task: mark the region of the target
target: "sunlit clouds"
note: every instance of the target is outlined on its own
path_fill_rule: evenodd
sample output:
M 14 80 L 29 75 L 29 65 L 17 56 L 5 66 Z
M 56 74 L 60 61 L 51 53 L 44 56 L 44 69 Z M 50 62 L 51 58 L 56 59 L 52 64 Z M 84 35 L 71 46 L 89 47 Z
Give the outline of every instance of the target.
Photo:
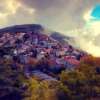
M 0 6 L 0 27 L 9 26 L 15 24 L 19 24 L 19 22 L 16 22 L 21 19 L 21 23 L 27 23 L 25 22 L 29 23 L 27 22 L 30 20 L 26 21 L 28 19 L 26 18 L 25 17 L 25 16 L 23 16 L 25 13 L 29 16 L 26 17 L 29 17 L 29 18 L 32 17 L 31 20 L 33 18 L 34 21 L 34 17 L 35 9 L 34 8 L 28 7 L 24 5 L 21 4 L 19 0 L 1 0 L 0 3 L 1 1 Z M 22 13 L 19 13 L 19 11 L 20 9 Z M 11 21 L 13 18 L 13 22 Z M 21 18 L 18 17 L 19 15 L 20 17 Z M 22 18 L 21 16 L 22 16 L 24 17 Z
M 100 42 L 99 44 L 100 40 L 100 20 L 97 20 L 96 17 L 92 16 L 91 14 L 93 10 L 94 9 L 90 9 L 90 10 L 85 12 L 83 18 L 85 21 L 85 26 L 84 24 L 83 29 L 77 29 L 77 32 L 73 31 L 76 33 L 78 33 L 77 40 L 78 38 L 79 42 L 76 42 L 78 46 L 81 46 L 79 47 L 91 54 L 95 56 L 100 56 Z
M 6 8 L 7 10 L 8 8 L 8 14 L 11 13 L 11 14 L 15 14 L 17 10 L 21 5 L 18 1 L 17 3 L 17 0 L 6 0 L 4 5 Z
M 91 18 L 92 19 L 95 17 L 91 16 L 91 14 L 93 9 L 90 9 L 86 11 L 85 12 L 83 15 L 83 19 L 87 22 L 89 22 Z
M 100 21 L 91 21 L 88 26 L 94 33 L 94 35 L 96 35 L 100 34 Z

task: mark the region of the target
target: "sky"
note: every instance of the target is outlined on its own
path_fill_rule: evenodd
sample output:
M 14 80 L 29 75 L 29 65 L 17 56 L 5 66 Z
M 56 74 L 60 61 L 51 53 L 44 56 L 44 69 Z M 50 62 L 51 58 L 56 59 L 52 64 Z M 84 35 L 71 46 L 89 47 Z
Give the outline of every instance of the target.
M 52 30 L 54 30 L 60 32 L 61 32 L 61 34 L 74 36 L 76 39 L 76 45 L 80 47 L 82 49 L 87 51 L 95 56 L 100 56 L 100 28 L 99 30 L 100 22 L 100 0 L 0 0 L 0 28 L 12 25 L 19 24 L 25 24 L 34 23 L 41 24 L 46 27 Z

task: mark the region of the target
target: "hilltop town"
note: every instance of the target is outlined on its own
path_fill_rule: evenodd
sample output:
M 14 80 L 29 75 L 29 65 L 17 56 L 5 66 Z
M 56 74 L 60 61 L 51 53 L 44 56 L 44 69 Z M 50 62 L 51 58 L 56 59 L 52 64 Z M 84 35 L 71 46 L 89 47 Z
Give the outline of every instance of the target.
M 33 66 L 29 63 L 33 63 L 35 64 L 40 61 L 41 62 L 43 62 L 43 64 L 34 66 L 34 69 L 31 71 L 38 70 L 45 73 L 45 72 L 48 73 L 48 72 L 59 73 L 63 70 L 72 70 L 79 64 L 80 60 L 85 54 L 85 53 L 78 50 L 74 48 L 70 45 L 66 43 L 67 44 L 62 44 L 58 41 L 47 35 L 43 33 L 41 32 L 43 31 L 34 31 L 34 29 L 32 33 L 32 31 L 22 32 L 12 32 L 10 33 L 9 31 L 5 33 L 2 33 L 0 37 L 0 57 L 3 57 L 8 59 L 12 59 L 15 65 L 12 66 L 17 68 L 16 63 L 22 64 L 26 74 L 30 74 L 29 68 Z
M 11 27 L 5 28 L 0 30 L 0 65 L 1 75 L 0 79 L 1 83 L 0 88 L 2 90 L 0 98 L 1 97 L 5 96 L 3 94 L 8 95 L 9 91 L 12 93 L 12 91 L 17 91 L 19 94 L 26 93 L 28 88 L 30 90 L 29 94 L 33 93 L 27 100 L 51 100 L 52 96 L 52 95 L 57 98 L 60 96 L 62 98 L 63 96 L 63 99 L 52 99 L 55 100 L 66 100 L 66 98 L 72 98 L 67 100 L 82 100 L 90 95 L 91 96 L 93 92 L 89 92 L 91 93 L 89 94 L 84 94 L 84 89 L 81 91 L 83 96 L 82 97 L 80 93 L 79 98 L 83 98 L 81 99 L 73 99 L 75 95 L 76 97 L 74 98 L 78 98 L 77 94 L 73 94 L 72 91 L 75 91 L 75 93 L 79 93 L 76 88 L 79 88 L 75 85 L 79 85 L 80 88 L 83 85 L 86 89 L 86 84 L 92 86 L 88 83 L 90 76 L 94 75 L 94 84 L 99 85 L 99 81 L 97 75 L 99 76 L 100 70 L 99 64 L 100 59 L 96 59 L 81 50 L 77 49 L 70 44 L 71 43 L 65 42 L 63 43 L 56 39 L 55 39 L 47 34 L 44 33 L 44 30 L 42 26 L 38 25 L 20 25 L 18 26 Z M 44 91 L 43 90 L 47 91 L 47 87 L 51 90 L 47 92 L 49 96 L 47 97 L 43 97 L 47 99 L 41 99 L 42 97 L 35 97 L 35 94 L 38 88 L 39 94 L 37 95 L 41 95 L 40 91 Z M 3 97 L 3 100 L 23 100 L 19 97 L 15 96 L 14 97 L 10 96 L 14 99 L 4 99 Z M 97 97 L 99 93 L 96 89 L 95 96 Z M 3 82 L 7 85 L 6 87 L 2 84 Z M 87 75 L 87 71 L 88 73 L 90 75 Z M 45 92 L 45 96 L 47 96 L 46 94 Z M 95 72 L 96 69 L 96 74 Z M 45 85 L 47 86 L 46 88 Z M 20 90 L 21 92 L 18 91 Z M 85 98 L 84 95 L 86 96 Z

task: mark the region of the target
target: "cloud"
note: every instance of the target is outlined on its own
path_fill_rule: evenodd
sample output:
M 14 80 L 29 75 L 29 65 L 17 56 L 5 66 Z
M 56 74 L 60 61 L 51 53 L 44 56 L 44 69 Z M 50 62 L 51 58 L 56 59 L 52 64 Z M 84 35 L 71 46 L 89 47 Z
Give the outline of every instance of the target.
M 2 19 L 1 26 L 11 25 L 11 23 L 14 24 L 20 24 L 22 22 L 22 24 L 25 23 L 38 23 L 42 24 L 47 27 L 53 30 L 56 30 L 62 32 L 67 32 L 68 30 L 72 30 L 74 29 L 83 27 L 83 26 L 85 23 L 83 16 L 84 12 L 88 11 L 89 10 L 99 2 L 99 0 L 66 0 L 1 0 L 0 6 L 0 10 L 3 17 L 1 18 L 0 19 L 1 21 Z M 24 15 L 26 16 L 23 19 L 21 16 Z M 17 21 L 19 20 L 22 19 L 22 20 L 21 22 Z M 4 20 L 4 16 L 6 16 L 5 21 Z M 20 18 L 19 17 L 20 15 Z M 6 25 L 3 25 L 4 24 Z
M 0 27 L 9 26 L 9 25 L 18 24 L 24 23 L 28 22 L 26 23 L 30 22 L 29 19 L 30 17 L 31 21 L 33 19 L 34 21 L 34 15 L 35 17 L 34 12 L 35 14 L 35 9 L 30 7 L 28 7 L 24 5 L 23 6 L 19 0 L 1 0 L 0 3 L 1 1 L 0 6 Z M 29 15 L 27 16 L 22 16 L 24 15 Z
M 85 29 L 88 29 L 84 31 L 86 32 L 85 37 L 84 36 L 79 39 L 80 41 L 80 47 L 90 53 L 94 55 L 95 56 L 99 56 L 100 58 L 100 42 L 99 44 L 100 38 L 100 26 L 99 28 L 100 24 L 100 19 L 99 21 L 97 17 L 96 19 L 96 15 L 95 17 L 93 16 L 92 15 L 94 10 L 96 6 L 91 9 L 90 10 L 88 13 L 86 11 L 85 15 L 88 15 L 84 17 L 85 21 L 86 24 L 84 25 Z M 98 16 L 100 13 L 99 11 Z M 89 39 L 86 38 L 89 37 Z
M 90 19 L 88 19 L 88 22 L 86 19 L 86 26 L 82 27 L 84 28 L 73 30 L 74 31 L 69 31 L 69 33 L 74 34 L 75 34 L 76 46 L 80 47 L 81 49 L 86 51 L 91 54 L 97 57 L 100 57 L 100 30 L 99 25 L 100 27 L 100 21 L 93 21 Z
M 99 2 L 99 0 L 21 0 L 21 2 L 25 5 L 29 6 L 30 7 L 34 7 L 36 10 L 36 22 L 39 23 L 43 24 L 45 26 L 49 27 L 51 29 L 56 30 L 62 32 L 68 32 L 66 31 L 73 29 L 71 30 L 78 28 L 82 28 L 84 26 L 85 22 L 85 20 L 83 18 L 83 14 L 87 11 L 89 10 Z

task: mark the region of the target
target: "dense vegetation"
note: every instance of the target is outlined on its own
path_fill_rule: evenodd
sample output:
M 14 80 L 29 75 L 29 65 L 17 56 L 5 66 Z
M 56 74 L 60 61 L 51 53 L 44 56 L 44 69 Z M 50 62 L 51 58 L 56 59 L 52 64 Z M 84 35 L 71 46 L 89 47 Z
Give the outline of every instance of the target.
M 91 56 L 89 56 L 83 58 L 80 63 L 79 66 L 77 66 L 75 70 L 69 70 L 71 71 L 65 70 L 58 74 L 56 74 L 50 73 L 54 75 L 54 77 L 59 77 L 57 81 L 51 81 L 47 80 L 41 81 L 33 77 L 28 78 L 24 75 L 23 71 L 23 67 L 20 67 L 23 65 L 17 65 L 17 67 L 13 67 L 13 62 L 10 60 L 4 59 L 0 59 L 0 100 L 52 100 L 90 100 L 94 99 L 99 100 L 100 98 L 100 58 L 95 58 Z

